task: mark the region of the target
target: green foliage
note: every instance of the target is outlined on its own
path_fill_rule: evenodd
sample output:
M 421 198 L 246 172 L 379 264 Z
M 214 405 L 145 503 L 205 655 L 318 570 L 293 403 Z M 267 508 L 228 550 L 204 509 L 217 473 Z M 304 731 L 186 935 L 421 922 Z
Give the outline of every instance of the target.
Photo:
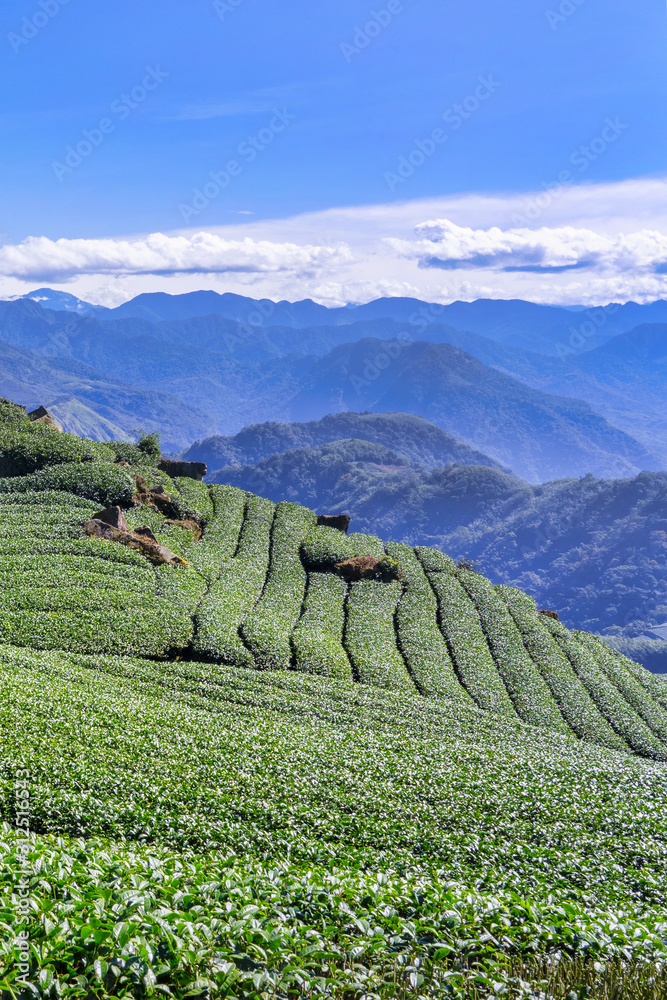
M 204 536 L 193 551 L 193 566 L 202 574 L 209 584 L 213 584 L 219 577 L 224 566 L 232 557 L 236 550 L 243 522 L 247 499 L 244 493 L 231 487 L 216 486 L 211 488 L 210 495 L 213 508 L 213 515 L 209 521 Z
M 351 664 L 343 643 L 347 586 L 342 579 L 331 574 L 309 573 L 303 613 L 294 630 L 293 643 L 297 669 L 309 673 L 352 679 Z
M 7 425 L 15 424 L 27 431 L 30 424 L 25 407 L 16 404 L 0 396 L 0 425 L 6 430 Z
M 588 690 L 600 711 L 614 729 L 637 754 L 659 760 L 667 761 L 667 746 L 657 739 L 640 717 L 623 697 L 620 691 L 616 688 L 588 648 L 578 640 L 575 633 L 570 633 L 559 623 L 550 618 L 544 617 L 545 625 L 552 633 L 584 685 Z
M 185 477 L 174 479 L 174 481 L 179 493 L 188 504 L 188 505 L 206 525 L 213 519 L 214 513 L 214 508 L 209 487 L 204 483 Z
M 110 442 L 108 446 L 109 450 L 114 453 L 114 461 L 118 462 L 123 461 L 127 462 L 130 466 L 144 468 L 154 467 L 157 461 L 151 454 L 139 448 L 137 444 L 121 441 L 119 442 Z
M 514 588 L 501 586 L 495 589 L 507 605 L 521 634 L 525 647 L 540 670 L 552 693 L 564 718 L 578 737 L 607 747 L 622 749 L 623 742 L 600 713 L 591 696 L 575 672 L 568 658 L 560 648 L 550 631 L 545 628 L 543 616 L 538 615 L 534 599 Z
M 269 990 L 279 997 L 302 984 L 315 995 L 345 998 L 353 988 L 399 998 L 413 995 L 410 974 L 424 975 L 422 995 L 463 997 L 486 980 L 500 982 L 523 971 L 536 983 L 543 973 L 535 954 L 586 955 L 604 966 L 605 958 L 665 960 L 667 772 L 664 768 L 460 705 L 299 674 L 236 670 L 213 664 L 173 663 L 46 653 L 0 648 L 0 722 L 4 762 L 0 777 L 0 816 L 10 824 L 0 835 L 0 920 L 7 929 L 17 925 L 17 880 L 22 869 L 15 820 L 25 773 L 33 835 L 27 866 L 32 907 L 30 979 L 44 998 L 55 980 L 65 1000 L 81 995 L 83 976 L 93 994 L 142 998 L 153 981 L 179 996 L 208 980 L 210 995 L 259 999 Z M 7 933 L 0 944 L 5 959 L 13 946 Z M 3 976 L 15 976 L 14 965 L 5 960 Z
M 451 571 L 430 571 L 427 566 L 443 564 L 435 557 L 425 557 L 424 562 L 438 602 L 438 615 L 443 632 L 448 641 L 458 677 L 477 705 L 486 710 L 493 711 L 510 718 L 516 718 L 516 713 L 505 686 L 498 672 L 483 631 L 479 616 L 460 582 Z
M 32 832 L 28 865 L 31 911 L 30 987 L 18 988 L 11 933 L 0 934 L 0 997 L 143 999 L 150 995 L 265 1000 L 310 995 L 324 999 L 513 996 L 536 1000 L 539 980 L 600 982 L 610 960 L 609 984 L 628 964 L 637 998 L 651 976 L 637 963 L 667 962 L 667 768 L 667 686 L 592 636 L 573 632 L 540 615 L 530 597 L 460 568 L 439 551 L 398 545 L 315 527 L 313 512 L 291 503 L 274 504 L 234 488 L 171 479 L 152 465 L 132 466 L 206 524 L 201 541 L 154 509 L 132 504 L 134 481 L 111 455 L 91 462 L 60 462 L 0 484 L 0 821 L 0 925 L 15 927 L 21 866 L 15 824 L 27 800 Z M 146 526 L 190 565 L 156 567 L 127 547 L 82 535 L 81 525 L 98 507 L 121 500 L 131 527 Z M 373 555 L 401 579 L 348 584 L 331 570 L 353 555 Z M 551 968 L 555 956 L 572 956 L 574 964 Z
M 403 541 L 411 545 L 435 546 L 451 554 L 463 568 L 477 569 L 495 582 L 527 589 L 543 607 L 554 607 L 571 626 L 634 642 L 621 651 L 657 672 L 667 673 L 667 646 L 641 637 L 649 627 L 667 620 L 667 523 L 664 516 L 667 473 L 642 473 L 634 479 L 567 478 L 533 487 L 498 469 L 484 467 L 481 460 L 432 449 L 434 425 L 403 414 L 345 414 L 302 425 L 257 425 L 232 438 L 213 438 L 191 449 L 192 457 L 204 457 L 212 470 L 226 464 L 219 479 L 278 501 L 286 495 L 319 511 L 346 511 L 359 531 Z
M 268 572 L 271 544 L 271 532 L 276 508 L 270 501 L 257 497 L 248 497 L 245 517 L 236 555 L 224 565 L 219 578 L 212 584 L 197 613 L 195 649 L 200 655 L 227 663 L 251 667 L 255 665 L 254 657 L 240 638 L 240 626 L 262 593 Z
M 139 431 L 140 436 L 136 444 L 137 450 L 147 456 L 150 461 L 155 463 L 161 458 L 160 435 L 156 432 L 147 433 Z
M 52 466 L 77 462 L 91 462 L 97 460 L 109 460 L 113 457 L 109 446 L 62 433 L 40 424 L 27 422 L 25 426 L 19 423 L 0 424 L 0 473 L 3 477 L 22 476 Z
M 315 522 L 315 515 L 305 508 L 286 502 L 277 505 L 271 536 L 271 550 L 269 570 L 265 588 L 253 611 L 243 624 L 242 635 L 255 658 L 256 665 L 262 669 L 289 669 L 292 662 L 291 634 L 302 609 L 307 579 L 306 572 L 299 554 L 304 539 Z
M 667 741 L 667 711 L 649 695 L 646 689 L 627 667 L 621 658 L 596 637 L 584 632 L 575 632 L 574 634 L 580 643 L 584 645 L 596 659 L 621 694 L 660 739 Z
M 508 609 L 489 581 L 480 575 L 460 567 L 457 576 L 475 606 L 495 663 L 519 717 L 533 725 L 546 727 L 568 735 L 572 731 L 565 721 L 545 681 L 524 645 L 522 638 Z
M 192 633 L 192 620 L 185 608 L 160 596 L 154 571 L 142 555 L 105 540 L 83 537 L 80 522 L 92 516 L 98 504 L 54 492 L 18 494 L 0 494 L 0 561 L 3 587 L 0 591 L 0 641 L 27 647 L 85 652 L 128 653 L 162 656 L 174 648 L 188 647 Z
M 391 690 L 414 693 L 415 685 L 408 673 L 405 662 L 397 647 L 394 616 L 402 591 L 401 585 L 397 583 L 383 583 L 372 580 L 362 580 L 351 585 L 348 599 L 345 635 L 345 645 L 357 676 L 364 683 Z
M 325 526 L 316 526 L 308 533 L 301 547 L 301 556 L 307 568 L 314 571 L 331 571 L 337 563 L 359 556 L 371 556 L 380 559 L 384 556 L 384 546 L 380 539 L 374 536 L 356 533 L 346 535 L 336 529 Z
M 0 494 L 12 493 L 52 491 L 75 494 L 97 504 L 98 508 L 116 505 L 127 507 L 131 504 L 135 488 L 133 480 L 126 470 L 104 461 L 93 461 L 81 464 L 75 463 L 55 465 L 27 475 L 8 479 L 0 479 Z
M 396 625 L 399 645 L 409 670 L 419 689 L 425 693 L 459 700 L 471 704 L 470 696 L 457 678 L 446 642 L 439 628 L 437 603 L 434 593 L 423 568 L 413 549 L 403 544 L 389 543 L 386 548 L 389 555 L 399 563 L 405 587 L 397 608 Z

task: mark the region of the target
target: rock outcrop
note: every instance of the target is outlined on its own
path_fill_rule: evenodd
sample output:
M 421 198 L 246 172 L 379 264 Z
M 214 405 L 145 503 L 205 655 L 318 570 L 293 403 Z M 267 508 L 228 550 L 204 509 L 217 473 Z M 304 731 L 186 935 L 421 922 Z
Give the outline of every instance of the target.
M 122 510 L 121 506 L 112 506 L 96 513 L 93 517 L 94 520 L 99 520 L 121 531 L 128 531 L 130 530 Z
M 347 534 L 350 524 L 351 518 L 346 515 L 318 515 L 317 520 L 317 525 L 320 526 L 330 527 Z
M 552 610 L 538 610 L 538 614 L 554 619 L 556 621 L 560 621 L 559 614 Z
M 180 477 L 191 478 L 201 482 L 207 473 L 207 467 L 206 463 L 173 461 L 165 459 L 161 459 L 158 466 L 161 471 L 163 471 L 172 478 Z
M 139 552 L 156 565 L 165 564 L 173 566 L 188 566 L 187 562 L 183 558 L 158 542 L 150 528 L 146 527 L 141 527 L 131 531 L 116 527 L 99 518 L 94 518 L 84 523 L 83 529 L 87 536 L 104 539 L 124 545 Z
M 57 431 L 62 432 L 62 426 L 57 423 L 45 407 L 41 406 L 27 414 L 28 418 L 34 423 L 39 423 Z
M 401 573 L 399 564 L 386 555 L 380 559 L 372 556 L 358 556 L 343 561 L 336 564 L 335 569 L 336 573 L 351 582 L 367 579 L 373 579 L 387 582 L 400 579 Z

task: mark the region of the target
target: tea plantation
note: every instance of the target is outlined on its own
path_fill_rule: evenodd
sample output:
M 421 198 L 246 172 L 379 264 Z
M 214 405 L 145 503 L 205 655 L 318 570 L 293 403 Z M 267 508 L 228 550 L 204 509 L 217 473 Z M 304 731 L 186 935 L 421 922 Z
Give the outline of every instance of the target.
M 318 527 L 314 513 L 291 503 L 273 503 L 238 490 L 164 475 L 150 447 L 90 443 L 29 422 L 20 408 L 0 403 L 0 819 L 0 994 L 9 997 L 488 997 L 667 997 L 667 685 L 589 635 L 569 631 L 519 591 L 498 587 L 439 553 Z M 83 524 L 110 504 L 122 506 L 130 528 L 145 527 L 188 565 L 156 565 L 131 547 L 85 534 Z M 346 558 L 387 555 L 399 569 L 394 578 L 346 580 L 335 569 Z M 137 476 L 171 503 L 171 516 L 137 498 Z

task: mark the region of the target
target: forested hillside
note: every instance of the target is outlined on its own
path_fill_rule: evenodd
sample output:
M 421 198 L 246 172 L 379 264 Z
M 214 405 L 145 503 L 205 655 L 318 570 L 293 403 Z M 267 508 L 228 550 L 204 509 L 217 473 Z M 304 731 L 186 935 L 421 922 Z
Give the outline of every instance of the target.
M 196 442 L 180 454 L 187 461 L 201 461 L 207 463 L 211 473 L 225 466 L 253 465 L 278 453 L 296 449 L 308 449 L 346 439 L 364 440 L 390 449 L 408 462 L 430 470 L 456 463 L 502 469 L 499 464 L 487 456 L 464 445 L 450 434 L 422 418 L 404 413 L 367 413 L 343 412 L 329 415 L 317 421 L 288 423 L 268 422 L 247 427 L 233 437 L 214 436 Z

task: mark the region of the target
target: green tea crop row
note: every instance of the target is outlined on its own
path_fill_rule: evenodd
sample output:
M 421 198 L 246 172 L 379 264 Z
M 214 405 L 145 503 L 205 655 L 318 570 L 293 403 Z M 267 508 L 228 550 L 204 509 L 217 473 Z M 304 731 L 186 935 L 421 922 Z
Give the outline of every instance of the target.
M 573 732 L 565 721 L 545 681 L 525 647 L 520 634 L 508 609 L 489 580 L 476 573 L 461 569 L 456 576 L 471 599 L 477 611 L 494 660 L 517 713 L 526 722 L 567 734 Z
M 443 633 L 448 639 L 453 655 L 458 676 L 468 692 L 480 707 L 510 717 L 516 717 L 515 709 L 496 667 L 483 631 L 478 613 L 461 584 L 451 571 L 441 572 L 429 572 L 428 576 L 438 600 L 438 613 Z
M 347 535 L 336 529 L 326 526 L 313 526 L 302 543 L 301 554 L 306 567 L 313 571 L 332 571 L 337 563 L 358 556 L 372 556 L 379 559 L 384 555 L 384 546 L 381 540 L 375 536 L 358 533 Z
M 204 535 L 193 553 L 193 567 L 201 573 L 210 584 L 218 578 L 225 562 L 232 558 L 236 550 L 244 518 L 247 497 L 244 492 L 233 487 L 216 485 L 210 488 L 210 492 L 214 513 L 207 525 Z
M 181 477 L 174 480 L 177 490 L 193 511 L 207 524 L 214 518 L 215 510 L 209 488 L 206 484 L 186 477 Z
M 657 677 L 636 663 L 630 660 L 619 652 L 612 649 L 611 651 L 615 658 L 622 663 L 662 707 L 667 708 L 667 684 L 662 677 Z
M 591 696 L 575 672 L 568 658 L 560 648 L 551 632 L 545 627 L 543 617 L 538 614 L 535 601 L 523 592 L 511 587 L 499 586 L 497 591 L 506 604 L 516 623 L 527 649 L 540 669 L 563 715 L 576 735 L 581 739 L 614 749 L 624 749 L 624 742 L 600 713 Z
M 197 614 L 195 649 L 202 655 L 240 666 L 254 666 L 254 658 L 240 638 L 240 627 L 262 593 L 268 572 L 271 543 L 271 531 L 275 514 L 275 505 L 268 500 L 251 495 L 248 500 L 245 519 L 240 536 L 237 555 L 226 563 L 220 576 L 204 598 Z
M 23 767 L 31 774 L 33 829 L 43 834 L 102 836 L 131 844 L 259 858 L 269 865 L 287 856 L 306 865 L 380 873 L 401 871 L 513 899 L 517 905 L 546 906 L 549 899 L 599 911 L 639 904 L 645 917 L 663 918 L 667 902 L 667 771 L 664 766 L 606 750 L 457 703 L 292 672 L 272 673 L 190 662 L 167 663 L 38 652 L 0 647 L 0 731 L 3 744 L 3 768 L 0 774 L 0 817 L 14 821 L 14 776 Z M 410 897 L 393 908 L 409 916 L 417 902 Z M 519 910 L 534 929 L 535 918 Z
M 640 716 L 656 736 L 663 741 L 667 741 L 667 712 L 647 692 L 636 678 L 602 641 L 587 633 L 577 631 L 573 633 L 579 642 L 584 645 L 625 699 Z
M 261 669 L 289 669 L 292 662 L 291 635 L 302 609 L 307 579 L 306 572 L 300 557 L 300 551 L 303 540 L 315 522 L 315 515 L 307 509 L 295 504 L 284 502 L 277 505 L 271 535 L 271 550 L 269 572 L 264 590 L 252 613 L 246 619 L 242 628 L 243 636 L 255 658 L 256 665 Z
M 323 573 L 309 573 L 304 611 L 293 633 L 293 643 L 297 669 L 309 673 L 352 679 L 352 670 L 348 655 L 343 645 L 347 588 L 345 581 L 336 575 Z
M 585 646 L 571 633 L 555 620 L 544 617 L 545 626 L 551 631 L 603 715 L 618 734 L 635 753 L 658 760 L 667 760 L 667 746 L 655 737 L 646 724 L 623 697 Z
M 130 506 L 136 486 L 127 471 L 108 462 L 93 461 L 89 462 L 52 466 L 22 477 L 0 479 L 0 493 L 9 493 L 55 491 L 72 493 L 95 502 L 100 508 L 118 504 L 125 507 Z
M 137 653 L 163 657 L 174 649 L 183 649 L 190 643 L 193 628 L 190 604 L 159 593 L 157 577 L 150 563 L 137 552 L 103 539 L 83 537 L 80 524 L 96 510 L 93 502 L 71 503 L 68 495 L 48 494 L 48 503 L 43 507 L 34 504 L 34 494 L 26 493 L 27 505 L 23 507 L 15 494 L 0 497 L 0 582 L 0 637 L 2 641 L 33 648 L 70 650 L 82 652 Z
M 397 543 L 387 543 L 386 553 L 399 563 L 405 587 L 397 608 L 396 623 L 400 647 L 411 674 L 420 690 L 425 693 L 470 702 L 470 697 L 456 675 L 446 642 L 439 628 L 437 603 L 434 593 L 423 568 L 413 549 L 406 545 Z
M 402 586 L 398 582 L 386 583 L 370 580 L 362 580 L 351 584 L 347 604 L 347 616 L 345 634 L 345 646 L 357 676 L 362 683 L 391 690 L 415 693 L 415 685 L 408 673 L 405 662 L 397 647 L 394 616 L 402 591 Z

